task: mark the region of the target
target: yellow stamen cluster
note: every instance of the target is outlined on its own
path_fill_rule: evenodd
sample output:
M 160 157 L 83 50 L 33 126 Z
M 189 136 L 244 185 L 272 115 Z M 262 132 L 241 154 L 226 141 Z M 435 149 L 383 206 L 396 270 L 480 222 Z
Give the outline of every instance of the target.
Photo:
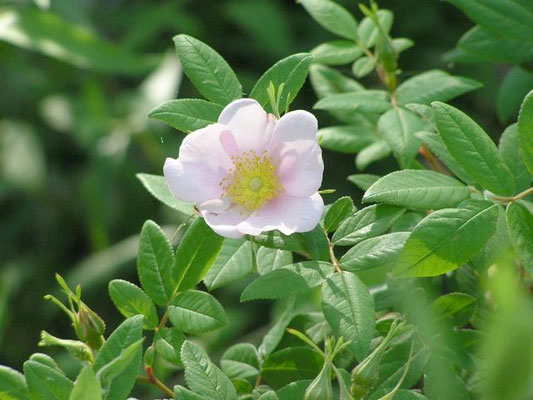
M 269 156 L 266 151 L 258 155 L 252 149 L 238 156 L 231 157 L 234 166 L 229 170 L 229 174 L 219 183 L 224 191 L 224 197 L 229 198 L 233 202 L 241 206 L 244 211 L 251 212 L 259 209 L 282 192 L 283 190 L 276 167 Z

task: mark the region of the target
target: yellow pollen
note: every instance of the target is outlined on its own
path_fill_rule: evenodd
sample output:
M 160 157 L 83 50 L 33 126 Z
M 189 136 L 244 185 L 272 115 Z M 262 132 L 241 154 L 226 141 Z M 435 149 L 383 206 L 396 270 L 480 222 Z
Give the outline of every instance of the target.
M 282 192 L 283 190 L 276 167 L 265 151 L 259 155 L 252 150 L 243 153 L 239 156 L 232 157 L 233 167 L 229 171 L 228 175 L 219 183 L 224 191 L 224 197 L 229 198 L 233 202 L 239 205 L 247 212 L 252 212 L 259 209 Z

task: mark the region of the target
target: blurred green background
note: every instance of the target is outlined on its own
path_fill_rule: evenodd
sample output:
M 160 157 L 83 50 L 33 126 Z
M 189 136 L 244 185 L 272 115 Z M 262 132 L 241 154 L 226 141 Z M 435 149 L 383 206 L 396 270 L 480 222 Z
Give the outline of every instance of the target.
M 2 1 L 0 8 L 0 363 L 20 369 L 22 363 L 36 348 L 41 328 L 61 337 L 73 336 L 68 321 L 43 295 L 57 291 L 53 272 L 59 272 L 72 284 L 82 283 L 85 301 L 107 321 L 109 333 L 121 319 L 107 295 L 107 282 L 115 276 L 136 282 L 135 262 L 137 233 L 148 217 L 161 225 L 176 226 L 180 218 L 151 197 L 134 175 L 140 172 L 161 174 L 165 156 L 176 156 L 182 134 L 146 117 L 147 113 L 162 102 L 177 97 L 200 97 L 182 74 L 173 50 L 172 36 L 185 32 L 209 44 L 225 57 L 238 74 L 246 93 L 263 71 L 282 57 L 308 50 L 330 38 L 293 0 L 37 0 L 33 1 Z M 442 57 L 472 24 L 457 8 L 437 0 L 382 0 L 379 6 L 395 11 L 392 36 L 413 38 L 415 46 L 399 58 L 404 78 L 427 69 L 441 68 L 482 81 L 485 87 L 454 102 L 482 124 L 497 139 L 502 129 L 494 113 L 494 100 L 499 82 L 508 65 L 447 65 Z M 213 349 L 231 337 L 252 331 L 268 322 L 256 307 L 267 308 L 267 303 L 238 304 L 240 287 L 220 290 L 216 295 L 227 307 L 233 326 L 227 331 L 215 333 L 210 341 Z M 348 193 L 358 202 L 362 194 L 345 177 L 356 172 L 352 156 L 325 152 L 326 173 L 323 187 L 338 189 L 327 201 Z M 316 97 L 307 83 L 292 108 L 311 109 Z M 367 172 L 381 174 L 395 167 L 393 159 L 374 164 Z M 361 18 L 355 0 L 339 1 Z M 324 113 L 317 114 L 322 127 L 332 123 Z M 363 82 L 370 86 L 379 84 L 373 75 Z

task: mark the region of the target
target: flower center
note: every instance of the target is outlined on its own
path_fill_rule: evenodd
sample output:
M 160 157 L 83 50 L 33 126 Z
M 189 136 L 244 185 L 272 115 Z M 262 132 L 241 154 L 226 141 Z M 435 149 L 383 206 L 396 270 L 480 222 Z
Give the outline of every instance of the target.
M 220 185 L 224 191 L 223 197 L 227 197 L 233 202 L 239 205 L 247 212 L 252 212 L 259 209 L 282 192 L 283 190 L 276 167 L 265 151 L 259 156 L 252 150 L 237 156 L 231 157 L 233 165 L 228 174 L 220 183 Z

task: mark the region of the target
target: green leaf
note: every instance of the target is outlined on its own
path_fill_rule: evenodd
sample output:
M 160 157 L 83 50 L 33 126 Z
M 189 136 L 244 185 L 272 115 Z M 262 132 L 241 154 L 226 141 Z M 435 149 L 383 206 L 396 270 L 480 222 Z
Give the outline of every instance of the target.
M 232 379 L 244 379 L 253 378 L 257 376 L 259 372 L 259 360 L 257 350 L 252 344 L 246 343 L 239 343 L 226 350 L 222 356 L 221 361 L 221 367 L 225 374 Z
M 293 257 L 291 252 L 283 250 L 277 249 L 273 249 L 266 247 L 261 246 L 257 251 L 256 255 L 256 259 L 258 272 L 262 275 L 285 266 L 293 263 Z
M 204 397 L 200 396 L 181 386 L 177 385 L 174 388 L 174 399 L 177 400 L 208 400 Z
M 424 393 L 431 399 L 454 400 L 468 400 L 471 398 L 468 392 L 467 386 L 459 376 L 454 365 L 450 362 L 444 359 L 439 359 L 435 357 L 430 359 L 424 375 Z
M 185 369 L 185 380 L 188 386 L 197 394 L 211 400 L 237 400 L 237 394 L 229 378 L 216 366 L 211 361 L 203 349 L 199 346 L 189 341 L 185 341 L 181 350 L 181 356 Z
M 314 106 L 315 109 L 324 110 L 357 111 L 371 113 L 382 113 L 392 108 L 391 104 L 388 100 L 386 94 L 380 91 L 358 91 L 360 92 L 335 94 L 318 101 Z
M 398 259 L 393 271 L 397 276 L 406 277 L 434 276 L 442 274 L 457 268 L 464 263 L 468 261 L 478 253 L 494 233 L 498 211 L 497 205 L 486 201 L 472 200 L 465 203 L 460 209 L 445 209 L 439 210 L 429 215 L 416 226 L 406 243 L 403 250 Z
M 501 83 L 498 92 L 496 102 L 496 109 L 500 122 L 505 123 L 512 119 L 514 120 L 518 113 L 521 103 L 528 92 L 533 86 L 533 72 L 517 67 L 512 67 L 509 71 Z M 530 43 L 531 47 L 533 51 L 533 43 Z M 532 53 L 531 59 L 533 59 L 533 55 Z
M 59 373 L 64 375 L 64 373 L 59 367 L 53 358 L 46 354 L 40 353 L 35 353 L 30 356 L 29 360 L 38 362 L 44 365 L 56 370 Z
M 171 276 L 171 269 L 174 262 L 174 258 L 172 248 L 168 240 L 159 226 L 152 221 L 148 220 L 143 226 L 141 233 L 139 245 L 139 252 L 137 262 L 137 268 L 140 282 L 143 288 L 153 301 L 159 305 L 166 305 L 170 299 L 174 291 Z
M 337 40 L 321 44 L 311 50 L 311 54 L 313 57 L 313 63 L 318 63 L 328 65 L 344 65 L 352 62 L 363 54 L 363 50 L 352 41 L 342 40 Z
M 29 400 L 30 396 L 26 385 L 26 381 L 23 374 L 15 370 L 5 366 L 0 366 L 0 399 L 3 395 L 7 400 Z
M 124 348 L 118 356 L 100 368 L 96 376 L 101 383 L 105 392 L 114 380 L 127 370 L 132 370 L 134 366 L 137 370 L 139 366 L 138 360 L 142 357 L 142 345 L 144 338 L 139 339 L 139 340 Z
M 269 355 L 264 361 L 261 368 L 261 376 L 273 389 L 278 389 L 292 382 L 305 379 L 311 379 L 317 376 L 321 368 L 324 361 L 323 357 L 317 352 L 309 347 L 302 347 L 291 347 L 280 350 Z
M 521 106 L 518 121 L 518 125 L 520 148 L 524 162 L 531 175 L 533 175 L 533 89 L 525 98 Z
M 416 155 L 421 142 L 415 135 L 416 132 L 424 129 L 422 121 L 415 113 L 403 108 L 395 108 L 386 112 L 379 118 L 378 125 L 378 129 L 389 146 L 392 150 L 400 165 L 403 169 L 409 167 Z
M 295 294 L 303 293 L 321 284 L 329 276 L 333 273 L 334 269 L 332 264 L 324 262 L 308 261 L 282 267 L 260 276 L 247 286 L 241 296 L 241 302 L 259 299 L 277 299 L 289 296 Z
M 382 140 L 379 140 L 374 143 L 366 147 L 357 154 L 355 161 L 357 168 L 362 171 L 369 165 L 375 162 L 383 159 L 387 157 L 391 154 L 391 149 L 386 141 Z
M 149 193 L 164 204 L 186 215 L 190 215 L 194 213 L 194 208 L 192 204 L 184 202 L 176 198 L 170 191 L 164 177 L 156 175 L 140 173 L 135 176 L 138 178 Z
M 170 328 L 164 327 L 156 332 L 155 341 L 155 352 L 167 361 L 176 366 L 182 366 L 180 351 L 185 339 L 184 334 L 177 328 L 172 327 Z
M 319 99 L 324 98 L 336 94 L 363 90 L 365 88 L 356 81 L 344 75 L 339 71 L 320 64 L 315 64 L 310 67 L 309 71 L 311 84 Z
M 304 238 L 299 234 L 293 234 L 289 236 L 285 235 L 278 231 L 270 231 L 263 234 L 258 235 L 254 236 L 254 242 L 260 245 L 273 249 L 279 249 L 301 253 L 307 253 L 307 251 Z
M 451 177 L 437 172 L 426 170 L 403 170 L 393 172 L 381 178 L 372 185 L 365 193 L 362 201 L 363 203 L 374 202 L 390 204 L 412 209 L 425 211 L 432 209 L 437 209 L 455 207 L 462 201 L 468 198 L 470 194 L 468 187 Z
M 406 38 L 395 38 L 393 39 L 392 40 L 392 45 L 396 52 L 400 53 L 414 46 L 414 42 L 410 39 Z
M 307 232 L 301 233 L 301 234 L 305 241 L 306 246 L 308 250 L 309 255 L 312 261 L 330 261 L 329 250 L 329 245 L 328 238 L 324 230 L 319 223 L 313 230 Z
M 485 29 L 497 35 L 523 41 L 533 41 L 533 27 L 531 23 L 533 19 L 533 7 L 528 3 L 513 0 L 502 2 L 499 0 L 446 0 L 458 7 L 472 20 Z
M 175 327 L 184 332 L 192 334 L 198 334 L 217 329 L 222 327 L 228 324 L 228 320 L 223 308 L 217 300 L 212 296 L 205 292 L 193 290 L 189 290 L 180 293 L 168 308 L 170 320 Z
M 347 179 L 359 188 L 364 191 L 365 191 L 374 183 L 379 179 L 382 178 L 378 175 L 368 174 L 355 174 L 354 175 L 350 175 Z
M 74 384 L 67 377 L 53 369 L 45 365 L 32 360 L 24 362 L 24 372 L 26 379 L 27 385 L 33 400 L 68 400 Z
M 318 131 L 318 137 L 320 145 L 323 148 L 346 154 L 354 154 L 375 142 L 377 138 L 376 132 L 367 127 L 345 126 L 333 126 L 331 127 L 323 128 Z
M 143 316 L 138 315 L 124 321 L 107 339 L 98 354 L 93 365 L 93 369 L 97 373 L 106 365 L 121 355 L 122 351 L 142 339 L 142 330 Z M 135 380 L 142 357 L 140 348 L 135 353 L 133 358 L 129 364 L 117 378 L 112 381 L 107 394 L 106 400 L 122 400 L 126 398 L 131 391 L 135 383 Z
M 341 257 L 340 262 L 341 269 L 346 271 L 355 272 L 374 268 L 394 261 L 402 249 L 410 233 L 408 232 L 395 232 L 364 240 L 353 247 Z
M 223 238 L 212 231 L 212 230 L 205 222 L 203 218 L 198 218 L 190 226 L 183 237 L 178 247 L 172 272 L 172 281 L 177 291 L 182 292 L 195 286 L 204 277 L 215 261 L 223 242 Z
M 417 103 L 409 103 L 404 106 L 410 110 L 421 116 L 429 126 L 428 129 L 436 131 L 436 123 L 435 119 L 434 112 L 431 106 L 423 104 Z
M 181 34 L 174 37 L 174 41 L 178 57 L 185 73 L 201 94 L 209 100 L 222 106 L 226 105 L 232 101 L 242 97 L 242 88 L 234 72 L 225 60 L 214 50 L 204 43 L 188 35 Z
M 372 47 L 375 45 L 380 32 L 374 21 L 370 17 L 366 17 L 362 19 L 360 24 L 358 28 L 358 35 L 360 42 L 364 44 L 368 48 Z M 387 33 L 389 32 L 392 26 L 394 17 L 393 13 L 389 10 L 378 10 L 377 15 L 380 26 L 383 31 Z
M 410 103 L 416 103 L 429 104 L 434 101 L 440 101 L 445 102 L 461 95 L 467 92 L 480 88 L 482 84 L 474 80 L 458 76 L 453 76 L 441 70 L 431 70 L 415 76 L 403 82 L 397 89 L 397 100 L 400 105 L 404 105 Z
M 520 261 L 525 269 L 531 274 L 533 274 L 533 214 L 531 206 L 527 207 L 524 205 L 527 203 L 513 202 L 507 206 L 506 217 L 508 227 L 513 246 Z
M 432 106 L 434 110 L 439 132 L 449 151 L 466 172 L 471 176 L 483 187 L 494 193 L 502 195 L 513 195 L 515 190 L 513 177 L 510 170 L 505 164 L 495 145 L 481 127 L 465 114 L 456 108 L 440 102 L 433 102 Z
M 365 208 L 357 212 L 351 217 L 347 219 L 339 226 L 332 239 L 335 244 L 343 246 L 356 244 L 361 241 L 368 238 L 380 235 L 389 229 L 393 222 L 405 212 L 405 209 L 393 206 L 385 205 L 374 205 Z
M 505 130 L 500 138 L 499 147 L 500 154 L 511 171 L 514 177 L 516 189 L 519 192 L 523 191 L 530 187 L 532 181 L 532 177 L 525 165 L 519 143 L 519 136 L 517 124 L 513 124 L 506 129 Z
M 450 321 L 455 326 L 462 326 L 468 323 L 468 321 L 472 318 L 476 311 L 476 304 L 477 302 L 475 298 L 465 293 L 449 293 L 439 297 L 432 302 L 431 307 L 433 312 L 437 318 Z
M 312 57 L 309 53 L 301 53 L 292 55 L 277 62 L 260 77 L 250 93 L 250 97 L 256 99 L 267 112 L 271 112 L 267 90 L 271 82 L 278 90 L 282 84 L 284 85 L 280 99 L 280 104 L 282 107 L 289 106 L 295 98 L 303 85 L 307 76 Z
M 289 298 L 281 315 L 274 325 L 267 333 L 264 337 L 258 349 L 259 354 L 261 359 L 264 359 L 267 354 L 269 354 L 277 347 L 285 333 L 285 331 L 291 320 L 294 312 L 295 296 Z
M 251 242 L 245 239 L 234 240 L 226 238 L 223 242 L 221 249 L 213 265 L 204 278 L 204 282 L 210 291 L 227 285 L 242 278 L 252 272 L 253 263 Z
M 144 315 L 146 317 L 143 323 L 143 327 L 146 329 L 154 329 L 159 325 L 159 320 L 155 306 L 149 296 L 139 287 L 129 282 L 122 280 L 114 280 L 110 282 L 108 287 L 110 296 L 113 302 L 120 312 L 127 318 L 140 314 Z
M 370 348 L 370 344 L 374 331 L 374 306 L 372 298 L 367 288 L 356 275 L 350 272 L 344 271 L 341 273 L 337 273 L 327 279 L 325 283 L 322 287 L 322 310 L 334 334 L 338 337 L 343 337 L 345 341 L 350 341 L 347 348 L 359 361 L 363 360 L 368 353 Z
M 269 390 L 268 392 L 262 393 L 258 399 L 259 400 L 279 400 L 279 398 L 276 393 L 272 390 Z
M 404 389 L 399 389 L 394 395 L 394 400 L 428 400 L 428 398 L 418 392 L 410 390 Z M 392 389 L 386 388 L 388 389 L 381 389 L 372 393 L 368 400 L 380 400 L 389 393 Z
M 362 78 L 369 74 L 374 70 L 375 66 L 374 60 L 366 56 L 360 58 L 354 62 L 351 68 L 352 72 L 356 78 Z
M 208 125 L 217 122 L 219 116 L 223 109 L 220 105 L 200 99 L 178 99 L 176 100 L 171 100 L 159 106 L 148 114 L 148 118 L 159 120 L 174 128 L 187 133 L 203 128 Z
M 425 145 L 427 145 L 431 152 L 435 154 L 444 164 L 451 171 L 460 179 L 465 183 L 474 184 L 474 180 L 458 163 L 448 150 L 440 135 L 436 133 L 424 131 L 420 131 L 415 134 L 418 138 L 422 140 Z
M 96 35 L 94 30 L 90 30 L 70 23 L 53 12 L 43 12 L 31 7 L 19 7 L 15 8 L 5 9 L 0 12 L 0 25 L 4 28 L 0 29 L 0 39 L 26 49 L 33 50 L 81 68 L 112 74 L 138 75 L 144 73 L 154 65 L 153 61 L 132 53 L 124 46 L 118 46 Z
M 356 209 L 354 205 L 353 201 L 349 196 L 345 196 L 336 200 L 327 211 L 324 218 L 324 227 L 326 231 L 331 232 L 335 231 L 342 222 L 349 216 L 353 214 Z
M 312 382 L 310 378 L 305 380 L 302 380 L 290 383 L 279 390 L 277 393 L 279 400 L 296 400 L 303 399 L 305 392 L 307 388 L 310 384 Z
M 356 21 L 348 11 L 339 5 L 329 0 L 300 0 L 300 2 L 315 21 L 327 30 L 337 35 L 351 40 L 355 40 L 358 38 L 357 31 L 358 27 Z

